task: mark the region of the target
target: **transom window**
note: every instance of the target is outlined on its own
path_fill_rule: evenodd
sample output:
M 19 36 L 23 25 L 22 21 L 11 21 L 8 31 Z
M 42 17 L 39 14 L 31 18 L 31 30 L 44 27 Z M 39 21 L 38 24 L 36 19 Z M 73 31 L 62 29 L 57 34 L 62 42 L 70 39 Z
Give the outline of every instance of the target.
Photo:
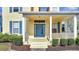
M 33 22 L 38 23 L 45 23 L 45 20 L 36 20 Z
M 39 7 L 39 11 L 49 11 L 49 7 Z
M 22 7 L 10 7 L 9 10 L 10 13 L 15 12 L 21 12 L 22 11 Z

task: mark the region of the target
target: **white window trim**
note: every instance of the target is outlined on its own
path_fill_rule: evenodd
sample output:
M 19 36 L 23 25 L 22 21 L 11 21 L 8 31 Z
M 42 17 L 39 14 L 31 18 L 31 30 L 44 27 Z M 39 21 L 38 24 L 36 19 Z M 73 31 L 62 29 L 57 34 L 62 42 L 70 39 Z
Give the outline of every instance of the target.
M 13 30 L 13 22 L 15 21 L 12 21 L 12 34 L 23 35 L 21 34 L 20 33 L 20 29 L 18 29 L 18 31 L 18 33 L 14 33 Z M 17 28 L 21 27 L 20 26 L 20 23 L 19 23 L 19 27 Z M 20 22 L 21 21 L 16 21 L 18 22 Z
M 51 7 L 51 11 L 54 12 L 59 12 L 59 7 Z

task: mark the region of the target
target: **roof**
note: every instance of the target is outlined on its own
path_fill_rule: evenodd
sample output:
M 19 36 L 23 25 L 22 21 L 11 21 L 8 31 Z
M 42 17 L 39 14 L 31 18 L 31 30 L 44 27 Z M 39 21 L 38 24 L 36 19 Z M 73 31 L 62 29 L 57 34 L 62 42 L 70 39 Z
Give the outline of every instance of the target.
M 32 15 L 78 15 L 79 13 L 79 12 L 21 12 L 19 13 L 27 16 Z

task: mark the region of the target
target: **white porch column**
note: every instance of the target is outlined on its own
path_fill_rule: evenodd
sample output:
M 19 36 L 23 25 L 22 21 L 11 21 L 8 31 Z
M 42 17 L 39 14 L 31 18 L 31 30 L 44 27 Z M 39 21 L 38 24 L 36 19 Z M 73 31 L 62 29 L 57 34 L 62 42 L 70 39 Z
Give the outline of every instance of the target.
M 50 11 L 53 11 L 53 7 L 50 7 Z
M 23 37 L 23 43 L 24 45 L 26 41 L 25 38 L 25 31 L 26 25 L 25 27 L 26 23 L 26 20 L 24 16 L 22 26 L 23 27 L 22 31 Z
M 52 16 L 50 16 L 50 39 L 49 39 L 51 42 L 52 38 Z
M 77 38 L 77 15 L 74 15 L 74 39 Z

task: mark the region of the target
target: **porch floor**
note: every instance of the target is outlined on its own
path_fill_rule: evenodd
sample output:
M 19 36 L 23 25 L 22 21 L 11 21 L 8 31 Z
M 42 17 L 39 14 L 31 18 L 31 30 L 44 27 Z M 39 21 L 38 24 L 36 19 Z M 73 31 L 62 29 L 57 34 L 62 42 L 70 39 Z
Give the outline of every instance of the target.
M 40 39 L 36 38 L 38 39 L 31 39 L 33 38 L 29 39 L 29 42 L 47 42 L 49 40 L 45 39 Z

